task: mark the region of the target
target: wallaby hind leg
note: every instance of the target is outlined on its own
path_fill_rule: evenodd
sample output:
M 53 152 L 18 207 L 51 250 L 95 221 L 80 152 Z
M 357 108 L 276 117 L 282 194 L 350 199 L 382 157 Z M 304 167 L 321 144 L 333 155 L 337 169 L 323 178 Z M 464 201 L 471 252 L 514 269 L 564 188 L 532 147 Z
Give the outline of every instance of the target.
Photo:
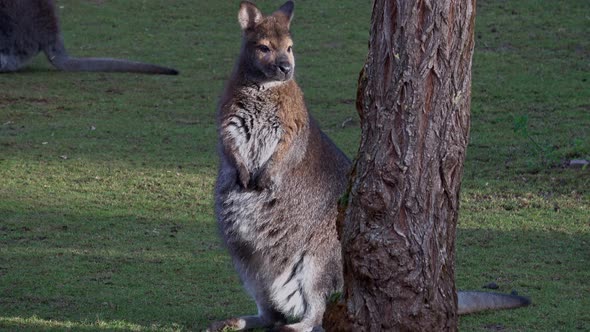
M 287 332 L 309 332 L 322 331 L 321 325 L 326 306 L 325 291 L 322 287 L 318 289 L 318 285 L 308 285 L 312 287 L 302 289 L 303 293 L 306 310 L 305 311 L 302 318 L 296 323 L 285 325 L 276 329 L 276 331 Z
M 25 62 L 25 60 L 21 57 L 16 55 L 8 54 L 4 54 L 0 53 L 0 73 L 7 73 L 16 71 L 22 67 Z
M 69 56 L 67 52 L 61 35 L 58 35 L 54 43 L 47 45 L 43 50 L 47 58 L 54 67 L 60 70 L 64 70 L 65 65 L 69 59 Z

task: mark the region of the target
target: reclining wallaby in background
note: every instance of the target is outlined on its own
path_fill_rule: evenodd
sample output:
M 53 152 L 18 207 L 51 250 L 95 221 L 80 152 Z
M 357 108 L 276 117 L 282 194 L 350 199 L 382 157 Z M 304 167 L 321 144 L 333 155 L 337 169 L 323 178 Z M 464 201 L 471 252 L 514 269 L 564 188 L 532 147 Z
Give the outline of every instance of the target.
M 12 72 L 21 68 L 34 56 L 43 51 L 49 60 L 57 69 L 65 71 L 133 72 L 140 73 L 175 75 L 179 73 L 174 69 L 144 63 L 125 60 L 105 58 L 74 58 L 69 56 L 66 51 L 60 30 L 58 18 L 53 0 L 0 0 L 0 72 Z
M 232 318 L 211 324 L 208 331 L 219 331 L 227 328 L 240 330 L 261 327 L 275 327 L 287 331 L 309 331 L 321 324 L 327 299 L 332 293 L 340 291 L 343 283 L 341 249 L 336 230 L 337 201 L 346 189 L 350 161 L 319 128 L 306 109 L 302 92 L 293 78 L 295 66 L 292 41 L 289 30 L 294 4 L 289 0 L 273 14 L 265 17 L 253 3 L 241 2 L 238 18 L 243 34 L 242 50 L 220 102 L 218 112 L 220 165 L 215 192 L 215 209 L 221 234 L 246 290 L 256 300 L 258 315 Z M 468 313 L 482 310 L 517 307 L 529 303 L 525 297 L 479 292 L 459 292 L 459 313 Z M 287 325 L 287 319 L 296 319 L 296 323 Z

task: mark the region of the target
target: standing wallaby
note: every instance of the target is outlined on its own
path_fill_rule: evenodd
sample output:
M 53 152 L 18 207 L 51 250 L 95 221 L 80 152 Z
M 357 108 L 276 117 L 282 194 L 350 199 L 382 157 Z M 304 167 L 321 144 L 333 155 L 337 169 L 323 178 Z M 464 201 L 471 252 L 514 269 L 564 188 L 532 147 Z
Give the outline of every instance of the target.
M 49 60 L 57 69 L 66 71 L 130 72 L 156 74 L 175 75 L 179 72 L 173 69 L 150 64 L 125 60 L 105 58 L 73 58 L 67 54 L 59 26 L 59 22 L 53 0 L 0 0 L 0 72 L 12 72 L 21 68 L 34 56 L 43 51 Z
M 346 188 L 350 161 L 319 128 L 307 111 L 301 90 L 293 79 L 295 64 L 289 28 L 293 13 L 293 2 L 288 1 L 273 14 L 265 17 L 254 4 L 245 1 L 240 4 L 238 18 L 243 34 L 242 50 L 231 78 L 220 101 L 218 112 L 220 165 L 215 192 L 215 208 L 220 231 L 245 288 L 257 303 L 258 315 L 233 318 L 211 324 L 208 331 L 220 331 L 226 328 L 241 330 L 262 327 L 272 327 L 287 331 L 310 331 L 321 324 L 327 297 L 341 289 L 343 281 L 341 251 L 336 229 L 337 201 Z M 459 313 L 522 306 L 528 300 L 515 296 L 477 292 L 459 292 Z M 296 323 L 286 325 L 288 319 L 296 319 Z

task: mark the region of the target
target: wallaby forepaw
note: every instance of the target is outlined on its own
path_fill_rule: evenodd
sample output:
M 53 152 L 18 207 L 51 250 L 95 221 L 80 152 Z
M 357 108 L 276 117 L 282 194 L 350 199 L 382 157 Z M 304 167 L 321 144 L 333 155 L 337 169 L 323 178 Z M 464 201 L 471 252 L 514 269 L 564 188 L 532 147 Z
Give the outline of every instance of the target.
M 248 189 L 249 185 L 251 181 L 250 173 L 246 170 L 245 169 L 243 170 L 239 170 L 239 181 L 243 188 Z
M 255 189 L 260 191 L 266 189 L 272 189 L 274 185 L 274 182 L 269 174 L 265 172 L 255 179 L 254 180 L 254 187 Z

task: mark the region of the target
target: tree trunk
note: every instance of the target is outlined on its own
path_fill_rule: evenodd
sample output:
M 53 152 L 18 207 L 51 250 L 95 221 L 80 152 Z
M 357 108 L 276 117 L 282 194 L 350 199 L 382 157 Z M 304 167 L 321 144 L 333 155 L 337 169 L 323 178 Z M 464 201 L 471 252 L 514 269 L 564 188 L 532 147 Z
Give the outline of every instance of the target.
M 374 0 L 368 57 L 360 75 L 357 96 L 357 109 L 361 117 L 362 139 L 354 168 L 346 207 L 341 207 L 338 225 L 343 248 L 345 286 L 340 301 L 330 305 L 324 319 L 324 328 L 329 331 L 457 331 L 457 295 L 454 282 L 455 248 L 455 235 L 458 213 L 460 184 L 469 132 L 470 116 L 471 65 L 474 41 L 475 0 L 442 0 L 436 1 Z

